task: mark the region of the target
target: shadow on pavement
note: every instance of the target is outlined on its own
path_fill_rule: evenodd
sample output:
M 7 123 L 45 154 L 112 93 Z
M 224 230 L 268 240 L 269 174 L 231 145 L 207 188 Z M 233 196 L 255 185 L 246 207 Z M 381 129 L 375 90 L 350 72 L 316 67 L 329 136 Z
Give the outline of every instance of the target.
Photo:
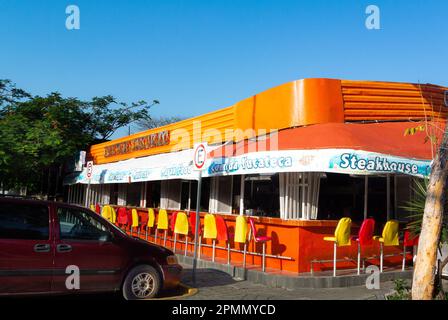
M 232 284 L 238 282 L 228 274 L 222 271 L 214 269 L 200 268 L 196 269 L 196 282 L 194 285 L 192 279 L 192 275 L 193 269 L 190 267 L 184 267 L 182 275 L 182 282 L 188 286 L 196 288 L 214 287 L 224 285 Z

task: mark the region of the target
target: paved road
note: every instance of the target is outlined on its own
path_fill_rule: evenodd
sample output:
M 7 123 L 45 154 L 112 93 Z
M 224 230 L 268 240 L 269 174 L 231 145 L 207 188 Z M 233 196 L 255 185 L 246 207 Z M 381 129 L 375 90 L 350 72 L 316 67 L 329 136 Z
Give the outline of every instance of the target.
M 223 299 L 234 300 L 307 300 L 311 299 L 324 300 L 353 300 L 384 299 L 384 294 L 392 291 L 394 287 L 393 282 L 383 282 L 379 290 L 370 290 L 365 287 L 337 288 L 321 289 L 310 289 L 288 290 L 280 288 L 271 288 L 260 284 L 256 284 L 246 281 L 242 281 L 236 280 L 226 273 L 212 269 L 198 269 L 196 277 L 197 281 L 195 287 L 192 282 L 192 271 L 190 265 L 184 265 L 183 283 L 192 287 L 198 288 L 198 293 L 192 296 L 181 298 L 191 300 L 219 300 Z

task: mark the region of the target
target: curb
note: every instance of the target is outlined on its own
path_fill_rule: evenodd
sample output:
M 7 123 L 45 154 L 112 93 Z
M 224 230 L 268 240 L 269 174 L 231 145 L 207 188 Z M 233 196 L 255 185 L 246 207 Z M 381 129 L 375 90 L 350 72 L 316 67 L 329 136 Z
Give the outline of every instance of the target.
M 199 289 L 190 287 L 182 283 L 180 283 L 179 286 L 186 290 L 186 293 L 182 294 L 183 295 L 178 295 L 170 297 L 157 298 L 147 299 L 150 300 L 174 300 L 178 299 L 192 296 L 198 293 L 198 290 Z
M 347 275 L 334 277 L 330 276 L 293 276 L 265 273 L 261 271 L 244 269 L 233 265 L 222 264 L 206 260 L 197 260 L 197 267 L 217 270 L 226 273 L 235 279 L 247 280 L 253 283 L 262 284 L 274 288 L 280 288 L 292 290 L 297 289 L 311 288 L 315 289 L 330 288 L 345 288 L 365 285 L 367 279 L 370 274 L 352 275 Z M 412 279 L 412 270 L 403 271 L 402 270 L 386 272 L 381 274 L 381 282 L 391 281 L 397 279 Z M 193 258 L 188 256 L 181 255 L 177 255 L 179 262 L 189 265 L 193 265 Z

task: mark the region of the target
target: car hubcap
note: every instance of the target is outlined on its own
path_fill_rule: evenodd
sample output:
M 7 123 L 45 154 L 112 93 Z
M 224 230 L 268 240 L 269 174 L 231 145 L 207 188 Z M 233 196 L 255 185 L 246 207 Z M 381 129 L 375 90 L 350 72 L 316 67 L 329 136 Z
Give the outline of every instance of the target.
M 139 298 L 144 298 L 148 296 L 153 292 L 154 288 L 154 280 L 153 276 L 147 273 L 140 273 L 133 278 L 132 283 L 132 291 L 135 296 Z

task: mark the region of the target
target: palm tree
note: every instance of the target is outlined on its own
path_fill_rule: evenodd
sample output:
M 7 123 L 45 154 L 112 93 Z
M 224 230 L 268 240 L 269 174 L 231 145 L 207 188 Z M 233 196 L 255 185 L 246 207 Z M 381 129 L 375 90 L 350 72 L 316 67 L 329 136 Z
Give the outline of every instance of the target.
M 427 179 L 414 179 L 412 188 L 414 197 L 409 201 L 402 208 L 408 212 L 409 221 L 406 227 L 410 232 L 412 236 L 419 235 L 421 230 L 426 199 L 429 180 Z M 445 209 L 443 222 L 442 226 L 441 235 L 438 246 L 438 249 L 441 254 L 442 245 L 448 242 L 448 197 L 445 195 Z M 448 263 L 448 256 L 444 260 L 438 263 L 438 274 L 436 278 L 439 282 L 437 286 L 439 293 L 443 295 L 443 290 L 441 284 L 441 273 L 443 269 Z

